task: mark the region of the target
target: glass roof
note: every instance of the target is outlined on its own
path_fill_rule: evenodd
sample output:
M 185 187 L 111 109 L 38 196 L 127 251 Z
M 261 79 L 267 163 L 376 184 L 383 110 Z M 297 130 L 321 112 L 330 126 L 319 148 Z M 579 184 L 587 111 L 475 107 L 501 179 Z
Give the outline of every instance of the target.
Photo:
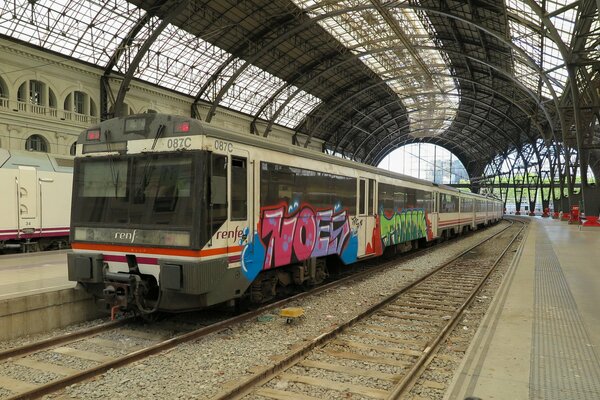
M 424 14 L 417 15 L 412 9 L 386 6 L 378 0 L 373 0 L 369 3 L 361 0 L 342 0 L 338 1 L 318 0 L 293 0 L 299 7 L 307 12 L 310 17 L 317 18 L 320 25 L 358 56 L 360 60 L 381 77 L 397 94 L 407 110 L 411 135 L 419 137 L 434 136 L 442 133 L 449 127 L 457 112 L 459 101 L 458 88 L 452 78 L 443 54 L 437 49 L 429 34 L 434 30 Z M 352 11 L 353 6 L 360 11 Z M 347 12 L 336 13 L 342 9 Z M 365 4 L 373 7 L 364 8 Z
M 417 12 L 407 7 L 390 7 L 386 0 L 292 0 L 297 5 L 348 48 L 367 66 L 381 77 L 396 94 L 407 110 L 411 135 L 416 136 L 433 136 L 443 132 L 455 118 L 458 107 L 460 90 L 449 68 L 448 57 L 432 39 L 435 32 L 425 12 Z M 123 0 L 8 0 L 0 2 L 0 34 L 105 68 L 121 46 L 127 46 L 112 67 L 114 72 L 125 73 L 137 51 L 160 20 L 151 17 L 130 42 L 125 41 L 145 15 L 145 11 Z M 246 62 L 174 26 L 168 26 L 152 45 L 135 72 L 136 78 L 195 97 L 206 84 L 209 89 L 202 92 L 203 100 L 212 102 L 234 71 Z M 220 104 L 248 114 L 256 114 L 261 110 L 260 118 L 276 118 L 276 123 L 293 128 L 321 103 L 320 99 L 287 84 L 281 79 L 253 65 L 243 71 L 225 94 Z M 562 95 L 567 79 L 565 64 L 556 44 L 546 36 L 541 28 L 541 20 L 523 0 L 504 0 L 508 11 L 510 37 L 546 74 L 557 94 Z M 535 0 L 554 25 L 565 44 L 570 47 L 579 2 L 575 0 Z M 513 66 L 516 77 L 539 96 L 550 97 L 550 90 L 540 79 L 539 75 L 518 52 L 513 51 Z M 588 57 L 600 56 L 600 48 L 597 44 L 600 27 L 597 19 L 589 32 L 597 33 L 587 38 L 586 48 L 593 49 Z M 226 65 L 220 76 L 214 76 L 222 65 Z
M 509 15 L 509 28 L 513 43 L 522 49 L 546 74 L 557 96 L 561 96 L 568 76 L 565 63 L 555 42 L 542 34 L 541 29 L 542 21 L 529 5 L 519 0 L 506 0 L 506 4 Z M 577 6 L 565 7 L 579 1 L 567 0 L 544 0 L 546 14 L 551 14 L 550 20 L 557 30 L 565 45 L 569 46 L 573 35 L 574 23 L 577 11 Z M 540 81 L 540 76 L 517 52 L 513 51 L 514 69 L 516 77 L 524 84 L 535 93 L 548 98 L 552 97 L 549 87 Z M 538 0 L 538 5 L 542 6 Z
M 110 58 L 127 34 L 142 16 L 144 12 L 124 1 L 110 1 L 110 7 L 106 6 L 107 1 L 51 0 L 14 0 L 0 2 L 0 33 L 67 56 L 102 66 L 107 65 Z
M 0 3 L 0 33 L 52 51 L 106 68 L 119 47 L 123 45 L 128 35 L 145 14 L 143 10 L 123 0 L 14 0 Z M 172 25 L 168 25 L 150 47 L 136 70 L 134 77 L 170 89 L 195 97 L 203 86 L 231 56 L 225 51 Z M 252 66 L 244 71 L 224 96 L 221 105 L 253 116 L 277 90 L 286 85 L 284 81 L 257 67 Z M 281 93 L 298 92 L 295 97 L 278 116 L 275 122 L 292 129 L 301 122 L 305 116 L 321 103 L 320 99 L 290 85 Z M 125 73 L 140 47 L 149 36 L 160 20 L 153 16 L 140 30 L 113 66 L 113 72 Z M 205 93 L 203 100 L 212 101 L 227 79 L 215 79 Z M 220 76 L 226 76 L 242 64 L 243 60 L 235 59 Z M 258 118 L 268 118 L 272 107 L 261 114 Z M 272 105 L 284 103 L 278 95 Z

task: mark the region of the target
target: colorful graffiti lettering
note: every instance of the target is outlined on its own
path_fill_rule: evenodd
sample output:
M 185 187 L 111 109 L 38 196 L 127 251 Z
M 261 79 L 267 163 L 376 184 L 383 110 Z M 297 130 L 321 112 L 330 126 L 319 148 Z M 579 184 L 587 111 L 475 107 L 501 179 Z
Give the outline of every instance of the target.
M 431 228 L 427 218 L 426 213 L 423 209 L 404 209 L 389 216 L 382 212 L 380 222 L 381 236 L 384 246 L 392 245 L 421 238 L 431 237 Z
M 286 215 L 284 206 L 273 209 L 264 209 L 261 213 L 261 223 L 259 229 L 260 238 L 266 249 L 266 255 L 263 268 L 266 269 L 305 260 L 312 257 L 319 257 L 331 254 L 340 254 L 343 247 L 350 233 L 350 228 L 346 212 L 346 210 L 334 215 L 332 210 L 321 210 L 316 212 L 310 207 L 305 205 L 297 212 L 291 215 Z
M 242 270 L 247 278 L 252 279 L 263 269 L 267 269 L 303 261 L 310 258 L 338 254 L 344 263 L 350 263 L 355 261 L 357 256 L 358 242 L 356 236 L 351 231 L 349 220 L 346 210 L 336 212 L 332 209 L 325 209 L 316 211 L 309 205 L 304 205 L 290 209 L 286 203 L 273 207 L 262 208 L 258 229 L 251 243 L 244 247 L 242 257 Z

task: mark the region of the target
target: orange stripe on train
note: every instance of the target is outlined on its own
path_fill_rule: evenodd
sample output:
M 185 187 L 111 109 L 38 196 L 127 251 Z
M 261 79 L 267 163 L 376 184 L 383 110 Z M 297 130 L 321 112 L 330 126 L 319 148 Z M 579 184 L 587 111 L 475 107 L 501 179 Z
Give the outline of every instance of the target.
M 122 245 L 94 244 L 92 243 L 79 243 L 75 242 L 70 244 L 73 249 L 83 250 L 104 251 L 128 253 L 138 253 L 147 254 L 166 255 L 192 257 L 203 257 L 219 255 L 223 255 L 231 253 L 237 253 L 243 250 L 243 246 L 234 246 L 226 248 L 218 248 L 199 250 L 191 250 L 167 248 L 161 248 L 145 247 Z

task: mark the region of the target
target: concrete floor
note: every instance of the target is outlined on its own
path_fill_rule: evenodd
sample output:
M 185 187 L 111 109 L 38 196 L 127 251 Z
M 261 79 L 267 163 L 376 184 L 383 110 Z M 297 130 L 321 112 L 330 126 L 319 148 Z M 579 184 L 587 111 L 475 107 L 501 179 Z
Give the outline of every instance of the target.
M 54 251 L 36 253 L 20 254 L 0 255 L 0 299 L 4 299 L 11 298 L 39 293 L 47 291 L 54 291 L 67 288 L 71 288 L 75 286 L 75 282 L 68 281 L 67 276 L 67 267 L 66 254 L 71 250 L 58 250 Z
M 600 399 L 600 313 L 600 231 L 581 231 L 578 227 L 554 219 L 531 218 L 532 223 L 523 246 L 516 254 L 514 263 L 506 277 L 463 362 L 461 373 L 455 378 L 454 386 L 445 396 L 449 399 L 461 399 L 471 396 L 488 399 Z

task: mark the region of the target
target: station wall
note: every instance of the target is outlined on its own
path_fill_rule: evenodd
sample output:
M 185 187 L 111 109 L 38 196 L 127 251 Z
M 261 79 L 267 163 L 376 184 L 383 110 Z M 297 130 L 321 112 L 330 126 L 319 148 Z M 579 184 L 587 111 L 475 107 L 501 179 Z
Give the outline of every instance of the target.
M 86 64 L 49 52 L 4 39 L 0 39 L 0 52 L 4 55 L 0 59 L 0 148 L 21 150 L 30 149 L 59 154 L 69 154 L 81 131 L 100 121 L 100 80 L 105 71 L 95 66 Z M 125 99 L 127 113 L 140 113 L 150 110 L 179 115 L 189 115 L 194 98 L 138 81 L 133 81 Z M 251 117 L 231 110 L 219 109 L 210 124 L 238 132 L 250 134 Z M 268 136 L 273 140 L 291 144 L 294 131 L 276 125 Z M 120 77 L 113 75 L 108 82 L 115 98 L 119 89 Z M 322 141 L 311 139 L 310 147 L 320 151 Z M 200 106 L 201 117 L 207 113 L 209 106 Z M 265 126 L 264 122 L 259 122 L 259 128 Z M 304 143 L 305 138 L 300 137 L 300 143 Z

